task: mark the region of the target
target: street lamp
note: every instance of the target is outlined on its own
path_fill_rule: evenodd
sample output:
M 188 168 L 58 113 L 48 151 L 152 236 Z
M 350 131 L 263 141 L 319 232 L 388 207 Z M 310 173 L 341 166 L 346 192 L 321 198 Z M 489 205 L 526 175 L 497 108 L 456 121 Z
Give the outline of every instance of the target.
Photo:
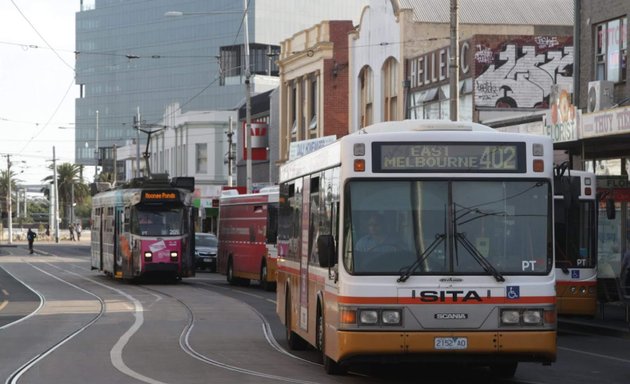
M 251 88 L 250 79 L 251 77 L 249 61 L 249 42 L 248 19 L 248 0 L 243 0 L 244 7 L 242 11 L 226 11 L 204 12 L 191 12 L 171 11 L 165 12 L 164 16 L 169 17 L 191 16 L 198 15 L 209 15 L 232 14 L 243 14 L 244 42 L 244 47 L 245 65 L 243 71 L 245 76 L 246 108 L 246 121 L 245 138 L 246 152 L 246 179 L 247 193 L 252 193 L 252 159 L 251 136 Z

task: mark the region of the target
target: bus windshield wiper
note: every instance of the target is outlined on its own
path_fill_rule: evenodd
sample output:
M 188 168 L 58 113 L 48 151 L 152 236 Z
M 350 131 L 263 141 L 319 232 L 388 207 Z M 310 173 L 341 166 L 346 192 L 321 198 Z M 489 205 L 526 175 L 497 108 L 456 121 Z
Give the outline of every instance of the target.
M 457 240 L 460 241 L 463 246 L 483 268 L 487 272 L 493 275 L 497 282 L 503 282 L 506 280 L 499 271 L 488 261 L 486 257 L 482 255 L 479 251 L 466 237 L 463 233 L 457 233 L 456 236 Z
M 445 238 L 447 236 L 444 234 L 436 234 L 436 236 L 432 243 L 427 247 L 425 251 L 418 255 L 417 260 L 412 264 L 406 267 L 401 268 L 401 274 L 397 281 L 398 282 L 405 282 L 410 276 L 433 251 Z

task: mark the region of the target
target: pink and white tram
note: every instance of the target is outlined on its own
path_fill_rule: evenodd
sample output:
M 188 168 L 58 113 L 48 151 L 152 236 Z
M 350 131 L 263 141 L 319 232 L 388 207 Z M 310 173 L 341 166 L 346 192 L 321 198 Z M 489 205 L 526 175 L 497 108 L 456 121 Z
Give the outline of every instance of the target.
M 171 180 L 162 177 L 148 180 L 136 179 L 128 185 L 98 193 L 92 198 L 91 265 L 93 270 L 99 270 L 114 278 L 127 279 L 150 275 L 162 275 L 178 279 L 195 275 L 194 251 L 194 213 L 195 209 L 192 205 L 192 193 L 194 189 L 194 178 L 175 178 Z

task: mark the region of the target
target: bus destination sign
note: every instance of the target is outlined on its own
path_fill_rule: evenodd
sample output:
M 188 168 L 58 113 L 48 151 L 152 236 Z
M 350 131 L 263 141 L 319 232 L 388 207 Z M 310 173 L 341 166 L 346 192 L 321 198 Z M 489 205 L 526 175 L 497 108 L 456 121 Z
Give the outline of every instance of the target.
M 520 173 L 525 172 L 525 143 L 465 143 L 459 142 L 435 143 L 388 142 L 390 143 L 373 143 L 374 158 L 373 163 L 373 172 L 511 172 Z

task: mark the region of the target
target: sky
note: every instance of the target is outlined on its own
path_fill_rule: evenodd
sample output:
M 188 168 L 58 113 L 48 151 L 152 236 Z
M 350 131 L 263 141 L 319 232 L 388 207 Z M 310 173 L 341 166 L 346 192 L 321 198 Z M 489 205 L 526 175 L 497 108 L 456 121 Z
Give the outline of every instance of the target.
M 58 164 L 74 162 L 74 105 L 79 89 L 74 80 L 75 16 L 80 4 L 79 0 L 0 0 L 0 170 L 7 170 L 7 155 L 12 163 L 11 170 L 17 174 L 18 184 L 42 184 L 42 179 L 52 174 L 53 146 Z M 88 168 L 84 174 L 90 175 L 94 172 Z

